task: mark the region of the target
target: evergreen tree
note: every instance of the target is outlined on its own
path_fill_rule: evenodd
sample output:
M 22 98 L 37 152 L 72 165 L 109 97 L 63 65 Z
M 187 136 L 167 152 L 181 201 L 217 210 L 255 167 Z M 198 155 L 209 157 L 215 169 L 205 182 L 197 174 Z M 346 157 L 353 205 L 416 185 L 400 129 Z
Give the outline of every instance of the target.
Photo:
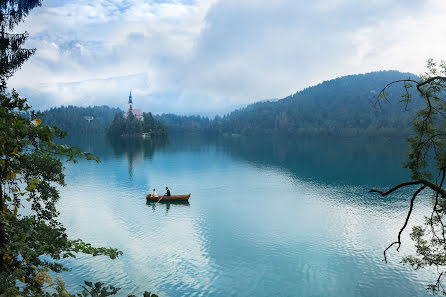
M 117 113 L 122 112 L 117 108 L 111 108 L 107 106 L 81 107 L 73 106 L 62 106 L 43 111 L 42 122 L 48 125 L 54 125 L 67 132 L 68 135 L 81 134 L 102 134 L 106 132 L 106 128 L 110 125 Z M 93 120 L 89 122 L 84 118 L 87 116 L 92 116 Z
M 26 49 L 21 47 L 24 43 L 28 36 L 28 33 L 15 34 L 11 33 L 15 26 L 22 21 L 29 11 L 41 4 L 41 0 L 1 0 L 0 3 L 0 90 L 6 90 L 6 81 L 35 51 L 35 49 Z

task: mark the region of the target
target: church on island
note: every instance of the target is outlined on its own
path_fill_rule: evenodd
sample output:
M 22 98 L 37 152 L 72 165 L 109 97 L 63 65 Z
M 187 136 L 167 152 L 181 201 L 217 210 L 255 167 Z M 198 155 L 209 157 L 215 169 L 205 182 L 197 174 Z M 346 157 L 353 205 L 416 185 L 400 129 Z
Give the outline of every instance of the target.
M 116 114 L 111 124 L 107 129 L 107 136 L 131 136 L 154 137 L 163 137 L 168 135 L 168 127 L 164 124 L 157 120 L 155 120 L 150 112 L 145 113 L 138 109 L 133 108 L 133 100 L 132 95 L 130 90 L 128 101 L 128 110 L 124 114 L 120 112 L 116 113 Z
M 124 114 L 124 118 L 127 118 L 130 112 L 132 113 L 135 118 L 142 121 L 143 119 L 143 112 L 139 109 L 133 109 L 133 104 L 131 90 L 130 91 L 128 102 L 128 111 Z

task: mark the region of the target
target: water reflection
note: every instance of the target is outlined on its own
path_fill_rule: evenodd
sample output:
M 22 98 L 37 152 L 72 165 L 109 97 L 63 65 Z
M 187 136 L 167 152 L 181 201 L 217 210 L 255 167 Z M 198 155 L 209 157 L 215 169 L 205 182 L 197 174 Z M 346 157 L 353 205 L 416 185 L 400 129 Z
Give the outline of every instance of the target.
M 130 177 L 134 176 L 133 175 L 133 167 L 134 163 L 142 163 L 143 160 L 148 159 L 152 159 L 153 155 L 155 151 L 164 149 L 169 146 L 169 141 L 167 137 L 155 138 L 129 137 L 125 138 L 126 139 L 120 138 L 106 137 L 107 141 L 113 149 L 114 156 L 119 159 L 119 158 L 126 157 L 128 162 L 128 172 Z
M 382 250 L 394 240 L 407 212 L 407 200 L 401 199 L 401 204 L 368 196 L 367 189 L 373 185 L 385 186 L 406 177 L 399 163 L 405 152 L 404 142 L 396 143 L 387 141 L 318 139 L 206 138 L 199 136 L 171 136 L 168 145 L 162 146 L 132 141 L 128 143 L 109 143 L 104 139 L 86 143 L 105 161 L 99 165 L 85 162 L 69 167 L 68 186 L 62 190 L 61 217 L 71 237 L 81 237 L 97 245 L 114 246 L 124 251 L 124 257 L 114 262 L 101 258 L 84 258 L 74 263 L 73 275 L 67 276 L 68 283 L 79 284 L 86 278 L 113 283 L 122 288 L 122 294 L 138 294 L 149 288 L 163 296 L 374 296 L 426 296 L 424 280 L 431 278 L 402 265 L 396 255 L 387 266 L 382 261 Z M 149 189 L 166 186 L 177 192 L 192 192 L 192 203 L 146 203 L 145 196 Z M 423 217 L 414 213 L 414 219 Z M 409 240 L 405 233 L 404 242 Z
M 307 180 L 316 180 L 325 184 L 380 185 L 386 186 L 395 184 L 409 178 L 409 171 L 402 168 L 401 163 L 404 159 L 407 151 L 407 145 L 404 139 L 335 138 L 327 137 L 312 138 L 290 137 L 204 137 L 200 135 L 176 135 L 172 137 L 170 151 L 179 150 L 194 150 L 200 152 L 215 148 L 235 158 L 246 161 L 256 166 L 269 168 L 273 167 L 288 171 L 296 178 Z
M 290 172 L 294 177 L 310 181 L 315 180 L 329 184 L 337 184 L 389 186 L 400 182 L 409 178 L 409 172 L 401 167 L 401 163 L 404 159 L 407 149 L 407 145 L 404 139 L 369 139 L 365 138 L 339 139 L 326 137 L 322 138 L 273 137 L 241 137 L 237 138 L 204 136 L 197 134 L 175 134 L 167 138 L 108 138 L 104 136 L 74 136 L 63 140 L 68 144 L 78 146 L 82 149 L 93 153 L 101 158 L 101 160 L 126 158 L 128 162 L 128 173 L 132 177 L 134 165 L 145 160 L 151 160 L 156 152 L 165 152 L 170 154 L 186 151 L 197 154 L 218 151 L 260 167 L 271 168 L 276 168 Z
M 146 204 L 151 207 L 152 211 L 155 212 L 157 207 L 165 208 L 165 214 L 167 215 L 171 207 L 175 208 L 190 207 L 190 205 L 189 201 L 169 201 L 169 202 L 160 200 L 159 202 L 147 201 Z

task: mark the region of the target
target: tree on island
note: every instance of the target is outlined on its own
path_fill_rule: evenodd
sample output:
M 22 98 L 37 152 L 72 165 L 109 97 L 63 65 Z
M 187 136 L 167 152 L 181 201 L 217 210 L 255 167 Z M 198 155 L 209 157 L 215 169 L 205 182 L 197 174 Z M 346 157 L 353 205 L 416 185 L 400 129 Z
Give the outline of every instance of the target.
M 384 261 L 387 261 L 387 251 L 395 245 L 398 252 L 402 244 L 401 235 L 407 226 L 413 210 L 415 200 L 422 193 L 427 193 L 432 196 L 432 210 L 426 218 L 424 226 L 414 226 L 410 235 L 415 243 L 416 255 L 404 257 L 402 263 L 407 263 L 416 269 L 433 266 L 437 269 L 438 275 L 436 282 L 427 286 L 434 293 L 440 293 L 446 295 L 446 288 L 444 282 L 444 278 L 446 274 L 446 187 L 444 183 L 446 174 L 446 62 L 442 61 L 438 64 L 431 59 L 427 62 L 427 72 L 418 79 L 407 79 L 390 82 L 381 92 L 381 98 L 387 99 L 386 91 L 389 86 L 399 83 L 403 84 L 404 93 L 401 101 L 409 105 L 412 101 L 412 89 L 416 88 L 417 92 L 424 101 L 424 107 L 417 112 L 413 125 L 413 135 L 408 137 L 409 151 L 403 166 L 411 170 L 411 180 L 401 183 L 386 191 L 373 189 L 369 192 L 378 193 L 384 197 L 402 188 L 409 187 L 413 190 L 407 215 L 405 221 L 398 234 L 396 241 L 391 243 L 384 251 Z
M 39 0 L 8 0 L 0 2 L 0 24 L 1 28 L 0 57 L 0 220 L 0 296 L 75 296 L 68 293 L 62 280 L 54 281 L 50 272 L 57 273 L 68 269 L 59 261 L 66 258 L 75 258 L 77 253 L 86 253 L 94 256 L 105 255 L 114 259 L 123 253 L 113 248 L 95 247 L 78 239 L 69 239 L 65 229 L 58 220 L 59 213 L 55 207 L 60 197 L 56 186 L 65 186 L 62 158 L 74 162 L 79 158 L 99 161 L 93 154 L 83 152 L 78 148 L 54 143 L 55 137 L 63 138 L 66 134 L 56 127 L 43 125 L 39 114 L 33 111 L 24 98 L 21 98 L 14 89 L 9 94 L 6 88 L 6 80 L 34 53 L 35 49 L 25 49 L 21 48 L 28 34 L 11 34 L 12 30 L 28 13 L 32 9 L 41 4 Z M 119 289 L 110 285 L 106 287 L 100 281 L 94 284 L 86 281 L 82 292 L 76 296 L 104 296 L 115 295 Z M 144 297 L 155 295 L 145 292 Z
M 167 126 L 160 122 L 155 120 L 150 112 L 148 113 L 143 112 L 143 120 L 139 120 L 134 116 L 132 112 L 127 113 L 129 114 L 125 118 L 121 111 L 115 115 L 115 117 L 111 124 L 107 129 L 107 135 L 112 136 L 125 136 L 140 135 L 144 133 L 148 134 L 152 136 L 167 136 L 168 132 Z

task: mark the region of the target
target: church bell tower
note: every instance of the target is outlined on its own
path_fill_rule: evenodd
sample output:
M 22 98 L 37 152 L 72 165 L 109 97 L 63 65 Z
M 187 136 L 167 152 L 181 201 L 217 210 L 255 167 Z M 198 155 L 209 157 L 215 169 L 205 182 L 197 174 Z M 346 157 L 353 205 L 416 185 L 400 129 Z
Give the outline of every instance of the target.
M 130 91 L 128 103 L 128 107 L 129 113 L 132 109 L 133 104 L 132 100 L 131 89 Z

